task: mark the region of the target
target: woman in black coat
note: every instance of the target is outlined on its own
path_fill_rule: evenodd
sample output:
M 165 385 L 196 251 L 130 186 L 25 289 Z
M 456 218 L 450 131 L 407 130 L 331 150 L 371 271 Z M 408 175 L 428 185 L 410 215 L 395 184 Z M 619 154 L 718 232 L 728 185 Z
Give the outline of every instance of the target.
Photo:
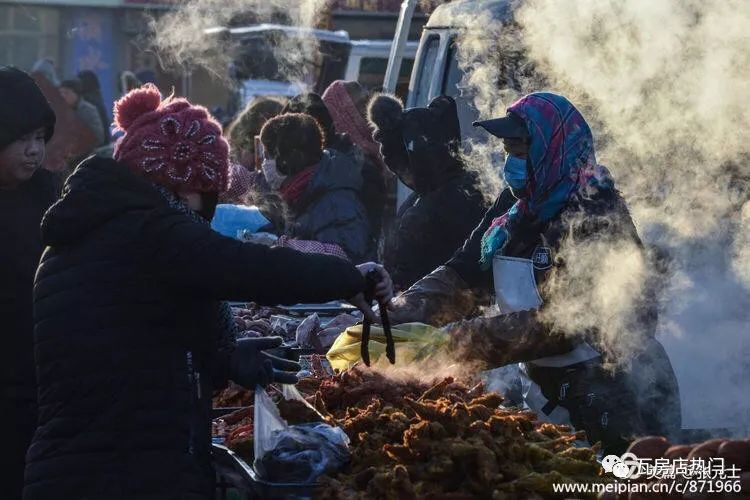
M 380 143 L 384 160 L 389 169 L 413 192 L 400 206 L 392 232 L 386 236 L 384 263 L 391 274 L 397 289 L 406 289 L 419 279 L 446 261 L 461 245 L 488 207 L 484 197 L 477 186 L 477 176 L 466 169 L 459 155 L 461 136 L 455 101 L 449 96 L 440 96 L 433 100 L 427 108 L 414 108 L 404 111 L 400 102 L 394 97 L 380 94 L 370 102 L 369 117 L 375 130 L 374 137 Z
M 270 304 L 325 301 L 357 296 L 364 288 L 363 273 L 378 266 L 355 267 L 336 257 L 306 255 L 290 250 L 243 243 L 217 234 L 208 225 L 219 192 L 226 187 L 228 149 L 219 125 L 203 109 L 180 99 L 161 103 L 156 87 L 146 86 L 127 95 L 116 105 L 116 120 L 125 133 L 112 159 L 91 158 L 82 163 L 67 181 L 62 199 L 49 210 L 42 224 L 42 240 L 47 247 L 38 271 L 34 290 L 36 359 L 39 378 L 39 425 L 28 453 L 24 499 L 208 499 L 213 497 L 213 474 L 210 462 L 210 412 L 212 392 L 231 379 L 249 388 L 275 381 L 294 383 L 295 364 L 270 358 L 261 350 L 281 341 L 246 338 L 235 342 L 231 313 L 224 300 L 242 300 Z M 380 299 L 388 299 L 387 277 L 378 289 Z
M 8 430 L 0 457 L 3 498 L 15 500 L 22 496 L 25 455 L 36 426 L 36 392 L 33 339 L 32 290 L 35 272 L 44 247 L 39 234 L 39 226 L 43 214 L 56 199 L 59 189 L 58 181 L 52 173 L 41 168 L 45 155 L 45 144 L 52 137 L 56 118 L 52 109 L 39 88 L 30 76 L 14 67 L 1 67 L 0 71 L 0 234 L 4 240 L 0 248 L 0 316 L 2 347 L 0 351 L 0 427 Z

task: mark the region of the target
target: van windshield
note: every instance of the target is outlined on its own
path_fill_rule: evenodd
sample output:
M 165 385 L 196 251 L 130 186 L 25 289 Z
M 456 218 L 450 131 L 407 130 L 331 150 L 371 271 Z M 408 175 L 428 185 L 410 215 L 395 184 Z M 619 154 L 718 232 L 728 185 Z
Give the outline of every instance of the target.
M 383 82 L 388 63 L 388 58 L 384 57 L 363 57 L 360 63 L 359 74 L 357 80 L 366 89 L 380 91 L 383 86 Z M 398 96 L 404 98 L 408 91 L 408 84 L 414 62 L 414 59 L 404 57 L 401 64 L 395 92 Z
M 420 63 L 419 74 L 415 90 L 415 98 L 413 104 L 416 107 L 425 107 L 429 102 L 429 94 L 433 73 L 437 58 L 440 40 L 439 36 L 433 35 L 427 39 L 424 48 L 424 54 Z
M 478 119 L 479 114 L 473 103 L 473 95 L 468 88 L 461 85 L 465 73 L 460 69 L 458 58 L 456 42 L 452 40 L 447 56 L 448 57 L 442 88 L 442 93 L 452 97 L 456 100 L 458 115 L 463 139 L 471 138 L 475 141 L 485 142 L 486 134 L 478 133 L 477 129 L 472 126 L 472 122 Z

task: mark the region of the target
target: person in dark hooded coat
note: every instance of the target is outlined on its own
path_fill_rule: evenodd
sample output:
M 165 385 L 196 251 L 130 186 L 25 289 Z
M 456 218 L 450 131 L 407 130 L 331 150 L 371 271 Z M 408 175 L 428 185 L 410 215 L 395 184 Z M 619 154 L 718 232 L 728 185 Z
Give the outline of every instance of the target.
M 39 387 L 39 425 L 27 455 L 24 495 L 25 500 L 160 500 L 170 498 L 206 500 L 214 497 L 210 428 L 211 394 L 231 380 L 249 389 L 272 382 L 294 383 L 299 365 L 267 355 L 263 350 L 281 344 L 281 338 L 236 338 L 235 323 L 226 300 L 254 301 L 267 305 L 327 301 L 351 297 L 368 314 L 372 314 L 359 294 L 365 287 L 364 274 L 376 269 L 384 278 L 377 292 L 381 300 L 388 300 L 388 279 L 382 268 L 373 264 L 356 267 L 342 259 L 244 243 L 212 231 L 209 224 L 220 192 L 226 190 L 230 151 L 217 122 L 202 108 L 182 99 L 162 100 L 157 88 L 149 84 L 126 95 L 115 106 L 115 122 L 125 133 L 115 150 L 114 159 L 92 157 L 81 163 L 67 181 L 61 199 L 51 207 L 42 220 L 42 242 L 47 246 L 37 272 L 34 289 L 35 353 Z
M 654 281 L 647 274 L 643 282 L 626 289 L 621 280 L 608 281 L 607 257 L 619 249 L 648 269 L 645 253 L 631 216 L 607 169 L 596 162 L 592 133 L 582 115 L 564 96 L 540 91 L 525 96 L 509 107 L 507 117 L 477 123 L 503 140 L 506 156 L 503 172 L 508 185 L 456 254 L 393 301 L 391 315 L 392 323 L 419 321 L 443 327 L 450 339 L 449 350 L 459 360 L 483 361 L 491 367 L 518 366 L 525 405 L 537 412 L 540 418 L 584 430 L 590 443 L 601 442 L 605 454 L 621 455 L 636 435 L 674 436 L 681 428 L 679 389 L 668 356 L 654 336 L 658 317 Z M 595 319 L 589 310 L 600 289 L 593 286 L 599 281 L 616 288 L 618 312 L 597 310 Z M 483 307 L 490 306 L 490 296 L 495 297 L 495 315 L 479 315 Z
M 288 208 L 288 219 L 284 233 L 291 238 L 337 244 L 341 248 L 354 263 L 375 259 L 376 243 L 361 196 L 363 181 L 359 164 L 346 155 L 333 153 L 323 149 L 323 132 L 314 118 L 305 114 L 290 113 L 274 117 L 265 124 L 260 134 L 266 157 L 262 167 L 265 177 L 271 188 L 280 193 Z
M 33 348 L 33 334 L 32 291 L 35 272 L 44 247 L 40 236 L 39 227 L 43 214 L 56 199 L 59 189 L 55 175 L 41 167 L 45 156 L 45 145 L 53 135 L 56 117 L 50 105 L 31 76 L 14 67 L 0 67 L 0 234 L 4 240 L 0 248 L 0 313 L 2 348 L 0 352 L 0 424 L 7 430 L 0 456 L 0 469 L 2 473 L 2 497 L 11 500 L 20 499 L 23 486 L 25 455 L 33 434 L 37 421 L 36 382 Z
M 413 192 L 399 208 L 393 233 L 386 239 L 384 263 L 389 270 L 397 289 L 406 289 L 419 279 L 449 259 L 461 245 L 488 207 L 483 195 L 478 189 L 476 174 L 467 171 L 459 155 L 461 137 L 455 101 L 446 95 L 433 100 L 427 108 L 413 108 L 405 111 L 396 97 L 381 95 L 370 101 L 369 116 L 375 130 L 374 137 L 380 144 L 386 166 Z

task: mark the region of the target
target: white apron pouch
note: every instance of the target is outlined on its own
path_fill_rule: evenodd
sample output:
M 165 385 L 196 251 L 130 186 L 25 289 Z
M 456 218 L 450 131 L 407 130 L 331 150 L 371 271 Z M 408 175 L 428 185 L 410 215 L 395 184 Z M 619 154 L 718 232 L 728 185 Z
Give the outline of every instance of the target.
M 532 260 L 505 256 L 494 256 L 493 261 L 493 276 L 496 301 L 501 314 L 506 314 L 535 309 L 541 306 L 543 302 L 537 288 Z
M 493 276 L 497 306 L 502 314 L 531 310 L 539 308 L 543 302 L 538 290 L 534 273 L 533 260 L 504 256 L 494 256 L 493 261 Z M 542 410 L 549 401 L 543 394 L 540 386 L 533 381 L 528 375 L 526 363 L 518 363 L 516 373 L 520 376 L 525 407 L 535 412 L 540 420 L 558 424 L 571 424 L 568 410 L 558 404 L 549 415 L 545 414 Z M 569 366 L 601 355 L 585 342 L 581 342 L 570 352 L 560 355 L 537 359 L 529 363 L 541 366 L 548 366 L 556 367 Z M 564 399 L 565 395 L 561 394 L 559 399 Z

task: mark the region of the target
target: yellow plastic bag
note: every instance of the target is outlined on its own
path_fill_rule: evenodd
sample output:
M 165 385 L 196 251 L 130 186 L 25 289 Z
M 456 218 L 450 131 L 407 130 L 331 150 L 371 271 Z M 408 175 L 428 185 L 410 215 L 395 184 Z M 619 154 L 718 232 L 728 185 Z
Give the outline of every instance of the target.
M 430 354 L 447 345 L 448 339 L 448 334 L 442 330 L 422 323 L 406 323 L 392 327 L 392 334 L 396 350 L 396 364 L 406 363 Z M 346 370 L 360 360 L 361 344 L 363 325 L 359 324 L 349 328 L 338 337 L 328 352 L 327 357 L 333 368 L 339 370 Z M 374 364 L 378 358 L 386 352 L 386 339 L 382 327 L 372 325 L 370 333 L 369 350 L 371 359 Z

